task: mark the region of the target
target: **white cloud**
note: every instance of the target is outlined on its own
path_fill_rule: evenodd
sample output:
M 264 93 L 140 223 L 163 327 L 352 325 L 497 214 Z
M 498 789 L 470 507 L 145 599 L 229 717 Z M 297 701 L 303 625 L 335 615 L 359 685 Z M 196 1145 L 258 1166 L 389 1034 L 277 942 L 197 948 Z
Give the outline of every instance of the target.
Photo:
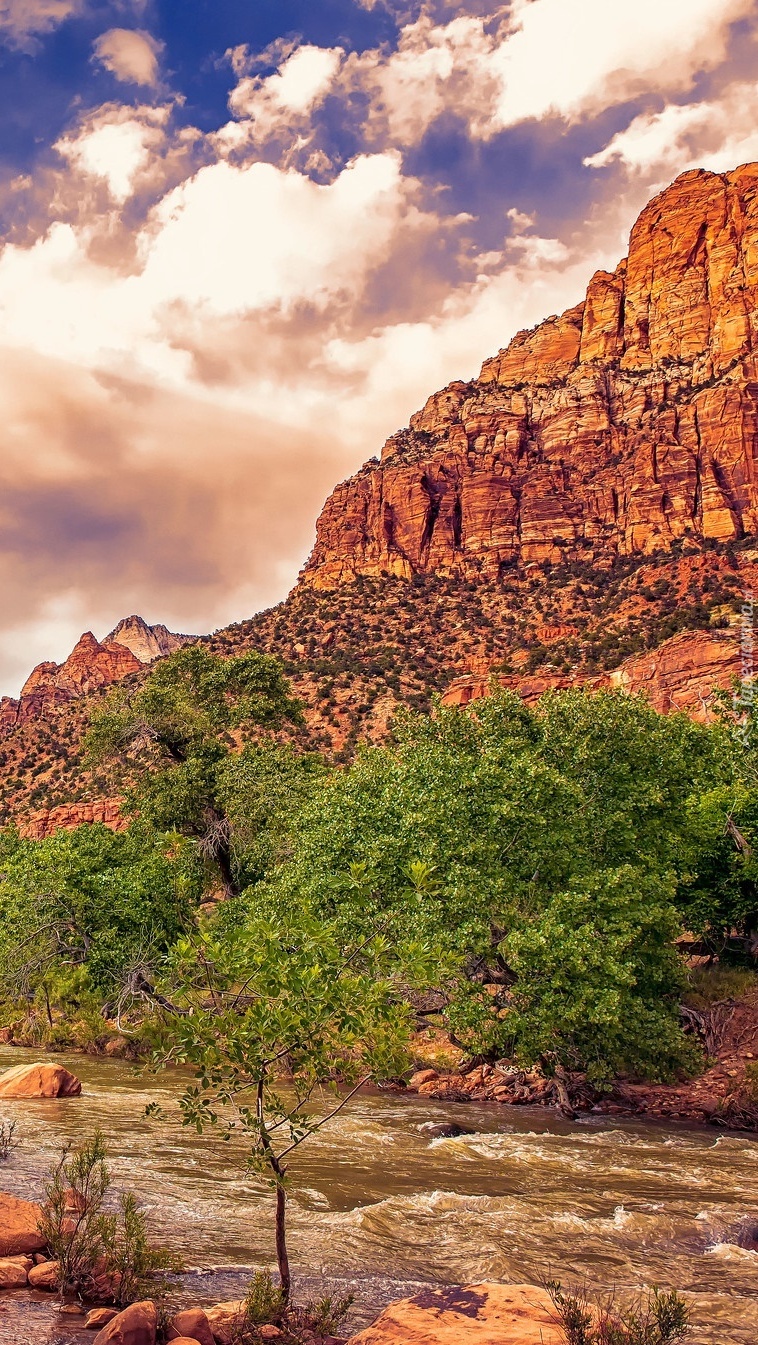
M 322 48 L 304 44 L 287 57 L 275 73 L 267 77 L 245 75 L 230 96 L 229 105 L 234 115 L 252 122 L 255 137 L 260 139 L 302 121 L 322 103 L 334 81 L 344 56 L 343 48 Z M 233 66 L 239 71 L 242 59 L 238 53 L 231 53 Z
M 714 69 L 722 61 L 731 24 L 754 13 L 755 0 L 635 0 L 634 6 L 623 0 L 514 0 L 514 4 L 483 14 L 463 13 L 441 24 L 426 11 L 402 28 L 395 49 L 381 48 L 348 55 L 341 63 L 336 49 L 287 48 L 278 72 L 267 78 L 244 76 L 231 98 L 235 115 L 257 116 L 262 133 L 293 120 L 294 101 L 300 80 L 304 107 L 311 113 L 328 89 L 347 100 L 357 89 L 370 99 L 365 132 L 375 145 L 415 145 L 444 111 L 461 116 L 473 138 L 487 139 L 510 125 L 554 115 L 570 123 L 646 93 L 678 94 L 690 88 L 698 72 Z M 250 60 L 246 47 L 229 54 L 239 74 Z M 318 93 L 309 102 L 309 75 Z
M 26 46 L 29 38 L 52 30 L 73 15 L 82 11 L 86 6 L 86 0 L 0 0 L 0 35 L 5 33 L 10 41 L 16 45 Z
M 165 127 L 170 111 L 169 107 L 151 108 L 130 108 L 109 105 L 92 115 L 75 134 L 62 138 L 55 147 L 61 155 L 84 174 L 105 182 L 113 201 L 122 205 L 133 193 L 137 180 L 153 163 L 156 152 L 165 140 Z
M 754 12 L 754 0 L 635 0 L 634 5 L 621 0 L 515 0 L 511 20 L 513 27 L 493 52 L 492 67 L 500 78 L 501 92 L 493 110 L 492 127 L 503 127 L 553 112 L 569 120 L 655 90 L 676 91 L 689 89 L 697 71 L 715 68 L 723 59 L 729 25 Z
M 121 28 L 113 28 L 99 36 L 93 44 L 94 57 L 121 82 L 129 82 L 144 86 L 156 86 L 159 78 L 159 57 L 164 45 L 156 39 L 147 31 Z
M 689 104 L 671 104 L 658 112 L 639 115 L 601 150 L 585 160 L 585 165 L 597 169 L 618 166 L 653 183 L 665 183 L 684 170 L 700 167 L 719 172 L 729 171 L 738 165 L 758 158 L 758 84 L 741 82 L 729 86 L 718 99 Z

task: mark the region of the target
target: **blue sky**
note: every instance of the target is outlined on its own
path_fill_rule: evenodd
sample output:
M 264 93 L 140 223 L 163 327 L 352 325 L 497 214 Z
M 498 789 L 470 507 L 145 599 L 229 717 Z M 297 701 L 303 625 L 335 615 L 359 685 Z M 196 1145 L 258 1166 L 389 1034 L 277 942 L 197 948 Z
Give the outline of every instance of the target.
M 360 466 L 428 395 L 455 377 L 468 377 L 519 329 L 578 301 L 594 268 L 616 264 L 640 207 L 679 172 L 698 165 L 721 172 L 758 156 L 758 3 L 748 0 L 514 0 L 507 4 L 338 0 L 321 3 L 196 0 L 0 0 L 0 631 L 0 690 L 12 692 L 37 658 L 63 657 L 83 627 L 101 634 L 131 610 L 197 632 L 246 615 L 285 596 L 310 548 L 316 515 L 331 485 Z

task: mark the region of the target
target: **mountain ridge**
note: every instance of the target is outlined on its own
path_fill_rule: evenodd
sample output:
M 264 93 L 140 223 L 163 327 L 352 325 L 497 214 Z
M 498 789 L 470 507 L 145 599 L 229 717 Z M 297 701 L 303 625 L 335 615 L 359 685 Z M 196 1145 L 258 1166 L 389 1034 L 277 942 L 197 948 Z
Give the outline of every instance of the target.
M 684 174 L 649 203 L 631 230 L 629 254 L 612 273 L 596 272 L 581 303 L 515 336 L 507 347 L 485 361 L 477 380 L 452 383 L 434 395 L 384 447 L 380 460 L 373 459 L 331 493 L 318 520 L 316 544 L 299 581 L 326 590 L 363 575 L 456 572 L 475 579 L 494 580 L 514 565 L 580 559 L 603 563 L 611 555 L 647 554 L 686 539 L 730 542 L 756 531 L 758 494 L 752 453 L 744 449 L 758 434 L 758 168 L 752 163 L 725 175 L 696 170 Z
M 711 691 L 740 673 L 739 637 L 744 599 L 758 584 L 758 163 L 721 175 L 698 170 L 684 175 L 650 202 L 632 229 L 629 254 L 614 271 L 594 274 L 583 302 L 523 333 L 483 364 L 479 379 L 454 383 L 432 395 L 382 452 L 332 492 L 318 519 L 316 544 L 290 596 L 275 607 L 202 638 L 220 655 L 256 648 L 279 656 L 307 710 L 300 745 L 346 762 L 360 740 L 382 741 L 398 703 L 428 710 L 433 692 L 461 705 L 499 683 L 531 699 L 550 686 L 642 690 L 662 711 L 679 708 L 706 719 L 712 713 Z M 122 676 L 142 676 L 149 660 L 170 652 L 165 641 L 186 639 L 126 617 L 94 651 L 95 672 L 40 664 L 27 685 L 27 718 L 5 700 L 0 707 L 0 812 L 35 814 L 43 832 L 73 804 L 86 811 L 100 800 L 110 817 L 113 790 L 106 779 L 85 770 L 79 746 L 92 700 Z

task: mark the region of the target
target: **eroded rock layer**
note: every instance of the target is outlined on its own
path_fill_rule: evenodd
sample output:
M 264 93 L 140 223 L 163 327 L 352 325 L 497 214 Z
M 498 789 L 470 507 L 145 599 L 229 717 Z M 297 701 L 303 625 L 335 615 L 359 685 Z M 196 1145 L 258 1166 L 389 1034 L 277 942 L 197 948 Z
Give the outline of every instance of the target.
M 459 573 L 470 578 L 494 578 L 513 565 L 577 558 L 602 565 L 615 555 L 652 554 L 682 540 L 730 542 L 757 531 L 756 445 L 758 441 L 758 163 L 722 175 L 700 170 L 686 173 L 647 205 L 632 230 L 628 257 L 613 272 L 593 276 L 584 302 L 516 338 L 469 383 L 455 382 L 436 395 L 385 446 L 383 454 L 334 491 L 318 520 L 316 545 L 301 578 L 306 585 L 330 590 L 361 575 Z

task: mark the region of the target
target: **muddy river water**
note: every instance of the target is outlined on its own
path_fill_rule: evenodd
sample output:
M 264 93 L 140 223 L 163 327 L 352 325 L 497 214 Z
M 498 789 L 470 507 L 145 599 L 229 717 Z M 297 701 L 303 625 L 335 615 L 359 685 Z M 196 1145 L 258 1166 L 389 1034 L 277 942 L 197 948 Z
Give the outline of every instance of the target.
M 545 1274 L 604 1287 L 676 1286 L 686 1293 L 693 1312 L 692 1345 L 758 1345 L 758 1253 L 741 1249 L 733 1241 L 742 1223 L 758 1221 L 758 1142 L 737 1135 L 593 1117 L 569 1124 L 537 1109 L 440 1103 L 394 1094 L 373 1093 L 357 1098 L 330 1126 L 306 1144 L 293 1164 L 290 1230 L 292 1269 L 310 1292 L 323 1280 L 357 1292 L 356 1326 L 389 1300 L 426 1282 L 537 1281 Z M 245 1174 L 244 1149 L 181 1128 L 174 1103 L 182 1081 L 169 1075 L 149 1076 L 123 1062 L 60 1057 L 83 1081 L 83 1097 L 66 1101 L 1 1101 L 0 1118 L 16 1119 L 23 1144 L 0 1169 L 0 1188 L 34 1200 L 41 1196 L 42 1180 L 61 1143 L 100 1128 L 107 1139 L 115 1186 L 136 1191 L 148 1211 L 154 1235 L 180 1252 L 190 1272 L 182 1283 L 185 1298 L 208 1302 L 240 1294 L 250 1267 L 272 1263 L 271 1195 L 264 1182 Z M 84 1341 L 71 1319 L 59 1318 L 48 1297 L 20 1294 L 0 1301 L 1 1345 Z M 475 1133 L 434 1140 L 419 1127 L 430 1121 L 455 1121 Z M 1 1047 L 0 1069 L 33 1059 L 28 1052 Z M 160 1121 L 143 1117 L 148 1102 L 160 1102 L 168 1114 Z

